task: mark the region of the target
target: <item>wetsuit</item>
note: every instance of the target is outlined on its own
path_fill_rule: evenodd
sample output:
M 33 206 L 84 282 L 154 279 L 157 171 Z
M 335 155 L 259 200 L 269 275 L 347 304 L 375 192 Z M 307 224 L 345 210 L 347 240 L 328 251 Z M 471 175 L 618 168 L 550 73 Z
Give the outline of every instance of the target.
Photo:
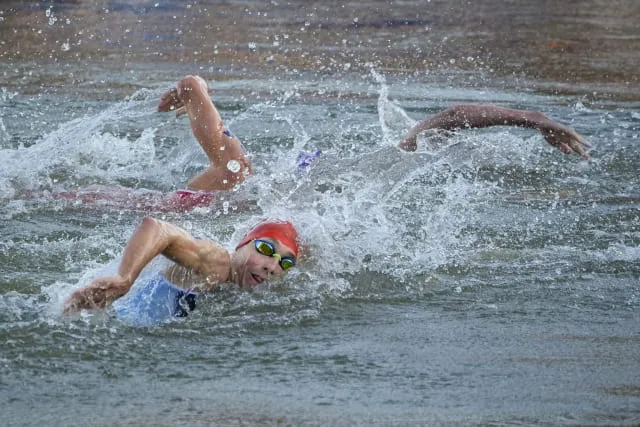
M 117 317 L 122 320 L 135 326 L 149 326 L 169 321 L 177 317 L 185 317 L 196 308 L 197 293 L 176 286 L 166 279 L 162 273 L 158 273 L 141 284 L 137 284 L 124 296 L 114 302 L 113 306 Z

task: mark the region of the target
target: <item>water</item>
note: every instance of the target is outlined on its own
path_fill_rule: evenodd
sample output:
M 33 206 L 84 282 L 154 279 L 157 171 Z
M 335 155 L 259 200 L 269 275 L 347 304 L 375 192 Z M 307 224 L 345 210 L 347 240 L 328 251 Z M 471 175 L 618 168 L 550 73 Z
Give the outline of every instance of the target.
M 255 176 L 218 204 L 185 213 L 153 212 L 160 217 L 229 247 L 261 216 L 283 216 L 297 223 L 306 242 L 304 262 L 286 278 L 250 295 L 230 289 L 211 295 L 191 316 L 158 327 L 136 328 L 117 320 L 111 311 L 67 319 L 59 317 L 60 304 L 69 292 L 94 277 L 113 270 L 126 240 L 146 212 L 141 206 L 112 203 L 88 205 L 54 199 L 51 194 L 92 185 L 135 188 L 160 193 L 179 188 L 207 161 L 193 140 L 186 119 L 153 112 L 161 92 L 194 67 L 172 57 L 160 65 L 141 60 L 141 32 L 129 47 L 101 44 L 101 61 L 49 63 L 42 55 L 26 62 L 10 42 L 2 68 L 7 81 L 0 86 L 0 233 L 0 395 L 4 425 L 381 425 L 630 425 L 640 423 L 640 233 L 639 159 L 640 107 L 636 91 L 625 89 L 633 77 L 579 84 L 553 77 L 557 64 L 542 72 L 549 80 L 491 72 L 488 66 L 416 66 L 410 74 L 362 59 L 378 50 L 361 48 L 362 55 L 339 60 L 331 69 L 316 70 L 282 60 L 282 72 L 236 57 L 194 70 L 206 74 L 224 120 L 251 153 Z M 550 147 L 535 132 L 504 128 L 463 132 L 446 139 L 425 135 L 416 154 L 394 149 L 402 133 L 415 122 L 452 104 L 480 101 L 540 111 L 577 129 L 594 145 L 591 161 L 565 156 Z M 142 15 L 113 2 L 109 12 L 123 19 L 140 19 L 144 26 L 164 25 L 164 14 L 188 13 L 159 3 L 157 12 Z M 39 28 L 65 30 L 63 17 L 91 7 L 80 2 L 47 15 L 48 6 L 24 16 L 42 21 Z M 360 15 L 361 33 L 346 33 L 347 46 L 364 32 L 394 38 L 397 27 L 381 27 Z M 323 151 L 310 171 L 295 171 L 299 152 Z M 331 52 L 332 38 L 315 45 L 299 34 L 302 47 L 312 53 Z M 434 21 L 430 27 L 454 37 L 459 28 Z M 591 19 L 598 1 L 576 18 L 562 15 L 558 20 Z M 86 43 L 55 50 L 60 57 L 87 48 Z M 256 15 L 245 18 L 262 24 L 283 15 Z M 617 50 L 609 66 L 624 65 L 629 58 Z M 406 32 L 405 43 L 420 43 L 422 34 Z M 310 23 L 325 15 L 319 5 Z M 353 15 L 344 11 L 338 18 L 352 21 Z M 5 9 L 5 19 L 22 14 Z M 583 76 L 592 75 L 593 69 L 583 65 Z M 525 12 L 526 23 L 535 18 L 533 11 Z M 108 55 L 128 58 L 124 65 Z M 218 13 L 229 15 L 237 3 Z M 492 17 L 496 7 L 481 12 Z

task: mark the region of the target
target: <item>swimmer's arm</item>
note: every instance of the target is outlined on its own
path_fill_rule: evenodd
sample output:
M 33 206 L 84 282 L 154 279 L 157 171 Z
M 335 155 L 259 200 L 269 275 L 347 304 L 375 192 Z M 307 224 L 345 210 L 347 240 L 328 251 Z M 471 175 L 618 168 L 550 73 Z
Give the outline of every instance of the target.
M 170 111 L 177 108 L 177 113 L 186 113 L 189 117 L 193 133 L 210 161 L 210 166 L 202 173 L 193 178 L 187 185 L 187 189 L 202 191 L 228 190 L 242 182 L 251 171 L 251 165 L 242 148 L 240 141 L 236 137 L 225 135 L 223 122 L 209 95 L 207 83 L 200 76 L 187 76 L 178 83 L 177 88 L 164 94 L 158 106 L 158 111 Z M 233 166 L 229 168 L 230 161 Z
M 142 270 L 152 259 L 161 254 L 181 265 L 192 269 L 208 278 L 209 281 L 226 280 L 229 269 L 229 255 L 223 248 L 208 241 L 195 239 L 184 230 L 171 224 L 146 216 L 127 244 L 124 251 L 117 275 L 94 280 L 89 285 L 74 292 L 65 303 L 64 312 L 69 313 L 84 309 L 90 309 L 103 308 L 118 298 L 126 294 Z
M 430 118 L 424 120 L 409 131 L 399 146 L 406 151 L 415 151 L 417 147 L 417 135 L 428 129 L 454 130 L 468 128 L 481 128 L 495 126 L 513 126 L 536 129 L 541 133 L 547 142 L 566 154 L 576 153 L 586 159 L 590 157 L 583 149 L 590 147 L 589 143 L 580 135 L 572 129 L 553 120 L 539 112 L 518 110 L 489 105 L 458 105 L 450 108 Z

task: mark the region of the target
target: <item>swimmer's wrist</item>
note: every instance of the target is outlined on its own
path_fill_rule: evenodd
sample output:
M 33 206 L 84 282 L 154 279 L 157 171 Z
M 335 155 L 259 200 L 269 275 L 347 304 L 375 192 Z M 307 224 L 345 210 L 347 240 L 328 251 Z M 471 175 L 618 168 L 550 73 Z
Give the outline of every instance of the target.
M 117 285 L 118 289 L 122 292 L 122 295 L 126 294 L 130 289 L 134 283 L 135 279 L 130 275 L 123 276 L 119 275 L 121 282 Z
M 534 129 L 539 130 L 539 131 L 547 127 L 551 121 L 550 119 L 543 114 L 538 112 L 527 112 L 523 126 Z

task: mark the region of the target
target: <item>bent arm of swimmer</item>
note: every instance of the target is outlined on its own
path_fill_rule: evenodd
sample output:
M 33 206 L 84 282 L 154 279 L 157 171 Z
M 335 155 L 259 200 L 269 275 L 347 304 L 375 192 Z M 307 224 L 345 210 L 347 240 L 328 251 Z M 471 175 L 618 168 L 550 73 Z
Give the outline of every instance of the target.
M 89 285 L 74 292 L 66 301 L 64 307 L 65 314 L 84 309 L 90 309 L 103 308 L 118 298 L 126 294 L 142 270 L 152 259 L 161 254 L 179 264 L 192 269 L 205 276 L 208 280 L 215 279 L 222 280 L 228 271 L 228 254 L 224 249 L 208 241 L 194 239 L 184 230 L 171 224 L 146 216 L 125 247 L 117 275 L 94 280 Z
M 532 111 L 518 110 L 489 105 L 458 105 L 450 108 L 430 118 L 424 120 L 410 130 L 398 146 L 407 151 L 415 151 L 417 147 L 417 135 L 428 129 L 453 130 L 467 128 L 481 128 L 495 126 L 513 126 L 536 129 L 542 134 L 546 141 L 566 154 L 575 153 L 585 158 L 589 157 L 583 149 L 590 147 L 589 143 L 580 135 L 572 129 L 553 120 L 541 113 Z
M 208 85 L 200 76 L 187 76 L 178 83 L 177 88 L 165 93 L 162 97 L 158 106 L 158 111 L 170 111 L 177 107 L 177 113 L 184 113 L 188 114 L 193 133 L 209 160 L 211 166 L 202 173 L 191 180 L 187 185 L 187 189 L 205 191 L 228 190 L 237 184 L 242 182 L 251 171 L 251 165 L 243 150 L 240 142 L 236 137 L 226 134 L 223 122 L 208 92 Z M 237 162 L 237 167 L 228 168 L 231 161 Z

